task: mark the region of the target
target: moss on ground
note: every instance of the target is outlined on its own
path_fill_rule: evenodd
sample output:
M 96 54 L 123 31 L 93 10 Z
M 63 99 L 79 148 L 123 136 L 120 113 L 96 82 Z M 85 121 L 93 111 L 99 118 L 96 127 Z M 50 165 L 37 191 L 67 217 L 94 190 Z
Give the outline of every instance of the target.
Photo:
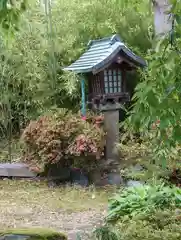
M 54 231 L 50 229 L 34 228 L 29 228 L 25 229 L 9 229 L 0 231 L 0 236 L 7 235 L 7 234 L 22 235 L 30 236 L 30 239 L 35 240 L 35 239 L 40 240 L 67 240 L 67 238 L 65 234 Z

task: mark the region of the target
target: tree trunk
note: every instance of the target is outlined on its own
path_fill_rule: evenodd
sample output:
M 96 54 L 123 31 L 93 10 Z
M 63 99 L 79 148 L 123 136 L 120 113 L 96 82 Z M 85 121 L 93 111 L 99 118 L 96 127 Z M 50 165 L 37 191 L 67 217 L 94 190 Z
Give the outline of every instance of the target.
M 170 5 L 169 0 L 152 0 L 154 12 L 154 19 L 155 33 L 156 37 L 159 37 L 164 36 L 164 35 L 169 33 L 172 28 L 172 19 L 171 14 L 168 13 L 168 12 L 171 8 L 171 3 Z

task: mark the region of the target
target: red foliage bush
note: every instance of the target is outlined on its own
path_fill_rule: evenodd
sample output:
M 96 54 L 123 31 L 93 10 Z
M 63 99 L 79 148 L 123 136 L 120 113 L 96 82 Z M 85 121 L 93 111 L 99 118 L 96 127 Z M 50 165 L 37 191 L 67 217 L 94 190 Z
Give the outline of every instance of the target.
M 62 110 L 53 114 L 41 117 L 36 121 L 31 121 L 30 123 L 24 131 L 21 138 L 24 146 L 23 160 L 31 166 L 42 167 L 46 164 L 59 162 L 63 165 L 66 164 L 67 159 L 74 159 L 74 166 L 80 166 L 80 161 L 83 165 L 87 163 L 90 164 L 93 164 L 103 155 L 105 142 L 105 134 L 103 129 L 101 125 L 103 119 L 102 116 L 94 116 L 89 114 L 86 121 L 82 120 L 79 114 L 73 114 L 71 111 Z

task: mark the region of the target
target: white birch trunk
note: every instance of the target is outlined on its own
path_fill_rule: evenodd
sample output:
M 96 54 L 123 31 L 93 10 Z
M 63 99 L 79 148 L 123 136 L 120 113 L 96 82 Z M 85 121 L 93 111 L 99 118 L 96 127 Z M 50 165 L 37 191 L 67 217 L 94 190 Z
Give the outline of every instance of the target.
M 168 12 L 171 8 L 171 3 L 170 5 L 169 0 L 152 0 L 153 4 L 154 12 L 154 17 L 155 33 L 156 37 L 158 37 L 166 34 L 171 30 L 172 26 L 172 18 L 170 14 L 168 14 Z

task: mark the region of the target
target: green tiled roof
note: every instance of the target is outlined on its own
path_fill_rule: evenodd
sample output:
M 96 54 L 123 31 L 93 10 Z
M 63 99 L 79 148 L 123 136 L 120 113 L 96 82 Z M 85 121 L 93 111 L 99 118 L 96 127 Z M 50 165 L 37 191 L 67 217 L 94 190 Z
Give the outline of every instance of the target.
M 110 63 L 113 58 L 120 52 L 126 59 L 130 61 L 134 64 L 141 67 L 147 66 L 145 60 L 140 57 L 136 55 L 128 48 L 125 45 L 120 39 L 118 35 L 113 35 L 112 37 L 95 40 L 90 41 L 88 45 L 88 50 L 76 61 L 69 66 L 65 68 L 64 69 L 64 70 L 73 71 L 77 73 L 86 73 L 91 72 L 96 73 L 98 72 Z

